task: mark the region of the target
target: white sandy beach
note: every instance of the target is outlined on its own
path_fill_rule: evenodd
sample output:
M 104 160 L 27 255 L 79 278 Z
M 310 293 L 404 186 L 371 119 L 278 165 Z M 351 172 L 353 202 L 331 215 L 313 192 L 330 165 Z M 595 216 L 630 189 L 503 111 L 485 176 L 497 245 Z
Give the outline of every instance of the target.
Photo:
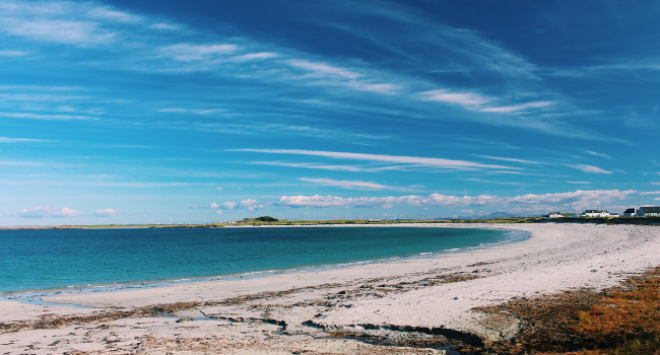
M 64 293 L 44 298 L 48 302 L 75 304 L 94 308 L 26 305 L 13 301 L 0 301 L 0 323 L 33 322 L 43 315 L 95 314 L 115 310 L 128 310 L 149 305 L 200 301 L 198 305 L 168 317 L 127 318 L 98 322 L 81 322 L 52 329 L 33 329 L 29 327 L 0 334 L 0 354 L 42 354 L 72 352 L 101 354 L 120 353 L 165 354 L 169 352 L 195 354 L 208 352 L 228 354 L 290 354 L 296 352 L 310 354 L 420 354 L 443 353 L 439 350 L 387 347 L 367 344 L 354 340 L 326 337 L 331 330 L 386 335 L 394 340 L 398 337 L 425 336 L 424 330 L 447 329 L 478 336 L 485 341 L 507 338 L 518 330 L 517 320 L 504 317 L 494 322 L 473 308 L 502 303 L 514 298 L 531 297 L 584 287 L 600 289 L 617 285 L 625 278 L 660 264 L 660 227 L 559 224 L 453 225 L 433 224 L 428 227 L 502 228 L 529 231 L 532 237 L 522 242 L 466 252 L 351 266 L 343 268 L 278 274 L 255 278 L 185 283 L 162 287 L 91 293 Z M 407 331 L 396 331 L 407 325 Z

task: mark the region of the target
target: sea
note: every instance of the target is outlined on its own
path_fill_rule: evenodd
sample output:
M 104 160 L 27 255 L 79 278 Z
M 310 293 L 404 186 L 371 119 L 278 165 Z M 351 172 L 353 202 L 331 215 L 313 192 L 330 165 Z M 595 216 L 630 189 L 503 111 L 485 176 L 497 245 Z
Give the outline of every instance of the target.
M 517 232 L 491 229 L 418 227 L 240 227 L 218 228 L 141 228 L 13 230 L 0 230 L 0 296 L 20 292 L 120 285 L 137 285 L 156 282 L 176 282 L 281 272 L 295 272 L 312 268 L 343 267 L 357 263 L 371 263 L 396 258 L 429 257 L 437 253 L 452 253 L 522 240 L 525 236 Z

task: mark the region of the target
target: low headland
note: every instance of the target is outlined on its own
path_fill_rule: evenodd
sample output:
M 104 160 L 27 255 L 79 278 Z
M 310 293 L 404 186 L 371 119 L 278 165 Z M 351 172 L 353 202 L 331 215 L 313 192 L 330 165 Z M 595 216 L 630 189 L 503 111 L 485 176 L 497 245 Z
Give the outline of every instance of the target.
M 657 226 L 604 223 L 574 223 L 563 221 L 510 221 L 505 222 L 457 223 L 437 222 L 419 224 L 425 227 L 497 228 L 529 232 L 531 237 L 521 242 L 456 253 L 387 261 L 335 269 L 273 274 L 262 277 L 172 284 L 165 287 L 124 288 L 110 292 L 90 290 L 43 294 L 39 304 L 22 303 L 20 297 L 0 300 L 0 354 L 110 354 L 114 353 L 141 354 L 324 354 L 657 354 L 660 350 L 660 230 Z M 289 221 L 246 221 L 235 225 L 288 225 Z

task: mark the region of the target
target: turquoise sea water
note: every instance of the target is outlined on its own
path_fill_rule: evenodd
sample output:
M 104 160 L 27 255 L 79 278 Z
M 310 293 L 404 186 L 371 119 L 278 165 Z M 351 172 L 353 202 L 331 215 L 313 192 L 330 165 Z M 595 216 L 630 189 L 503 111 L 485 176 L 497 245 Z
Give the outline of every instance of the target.
M 248 273 L 379 260 L 396 257 L 406 257 L 461 248 L 466 248 L 504 241 L 512 237 L 507 231 L 475 229 L 419 227 L 283 227 L 277 228 L 155 229 L 44 230 L 0 230 L 0 292 L 20 291 L 103 284 L 127 284 L 145 281 L 175 280 L 185 278 L 201 278 Z

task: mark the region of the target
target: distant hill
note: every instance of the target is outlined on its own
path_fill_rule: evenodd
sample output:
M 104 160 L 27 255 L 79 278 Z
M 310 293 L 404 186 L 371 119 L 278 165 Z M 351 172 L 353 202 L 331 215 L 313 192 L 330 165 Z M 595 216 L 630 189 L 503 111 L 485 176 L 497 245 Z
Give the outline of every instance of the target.
M 492 219 L 505 218 L 516 217 L 516 215 L 512 214 L 502 211 L 497 211 L 480 217 L 478 218 L 483 219 Z

